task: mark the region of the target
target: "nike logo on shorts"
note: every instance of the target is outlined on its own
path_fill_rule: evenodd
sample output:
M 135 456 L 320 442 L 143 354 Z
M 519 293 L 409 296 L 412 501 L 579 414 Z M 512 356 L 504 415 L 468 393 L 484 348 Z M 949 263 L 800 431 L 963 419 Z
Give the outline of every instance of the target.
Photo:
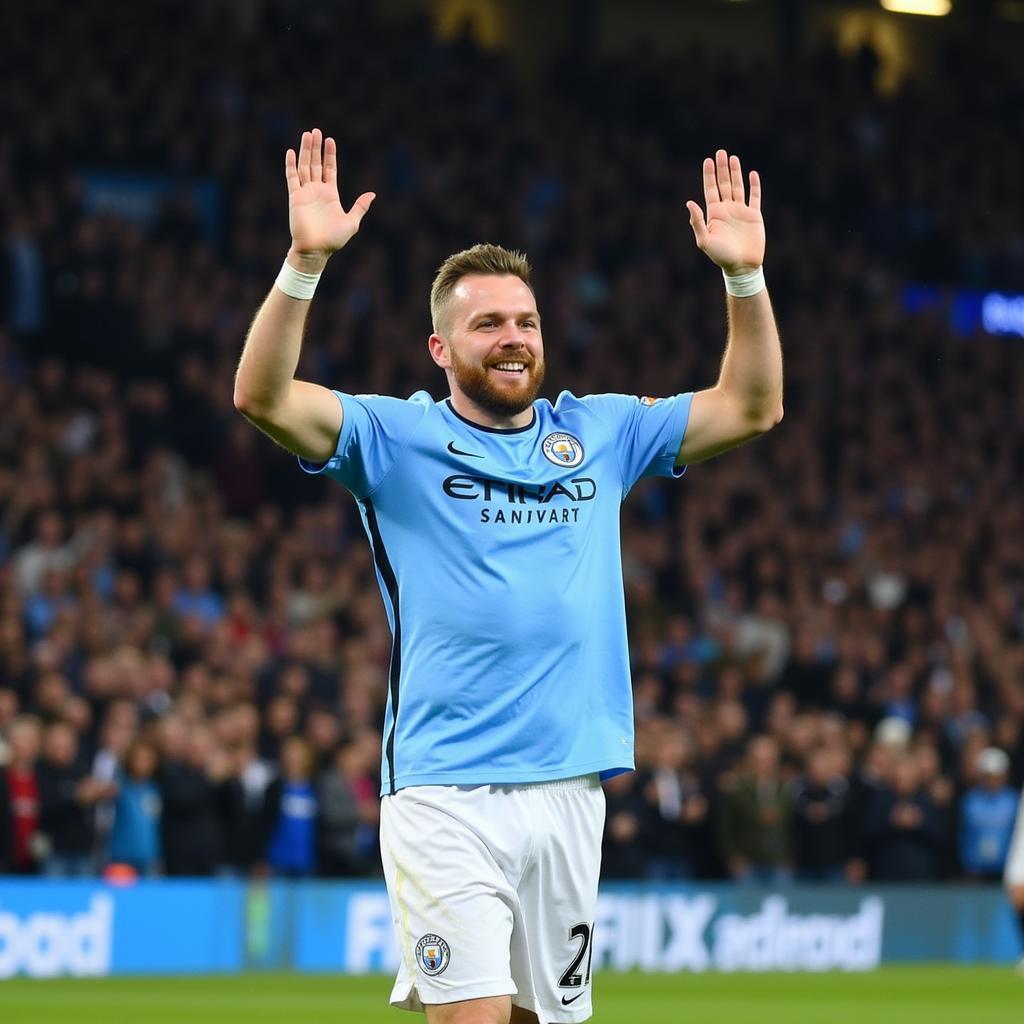
M 461 451 L 454 446 L 454 442 L 449 442 L 446 449 L 451 453 L 456 455 L 480 458 L 484 457 L 483 455 Z
M 578 999 L 582 997 L 584 993 L 582 992 L 570 998 L 563 996 L 562 995 L 561 1000 L 562 1004 L 566 1006 L 574 1002 Z

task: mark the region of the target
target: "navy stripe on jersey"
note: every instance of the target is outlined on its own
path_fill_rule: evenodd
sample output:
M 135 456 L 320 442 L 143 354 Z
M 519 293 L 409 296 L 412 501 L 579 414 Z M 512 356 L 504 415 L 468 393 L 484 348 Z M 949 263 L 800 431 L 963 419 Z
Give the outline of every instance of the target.
M 392 721 L 385 747 L 385 754 L 388 766 L 389 791 L 392 795 L 396 792 L 394 750 L 399 703 L 399 687 L 401 671 L 401 626 L 397 580 L 387 555 L 380 532 L 374 508 L 371 499 L 367 498 L 362 501 L 366 513 L 375 563 L 386 588 L 392 606 L 394 623 L 392 653 L 389 672 L 389 685 L 391 697 Z

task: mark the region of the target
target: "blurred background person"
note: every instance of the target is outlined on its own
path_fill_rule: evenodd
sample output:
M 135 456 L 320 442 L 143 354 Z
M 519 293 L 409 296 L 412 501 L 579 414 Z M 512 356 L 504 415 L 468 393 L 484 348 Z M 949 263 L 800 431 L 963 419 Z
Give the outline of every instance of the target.
M 280 774 L 270 785 L 267 795 L 267 809 L 273 823 L 266 855 L 267 862 L 275 874 L 287 877 L 310 877 L 317 871 L 317 835 L 318 801 L 314 780 L 314 757 L 312 749 L 306 740 L 298 736 L 292 736 L 283 741 L 280 754 Z
M 646 816 L 651 828 L 647 844 L 647 877 L 658 880 L 676 880 L 693 878 L 701 861 L 700 846 L 708 842 L 709 802 L 693 769 L 694 752 L 692 740 L 683 732 L 669 728 L 658 743 L 653 767 L 649 772 L 642 773 L 638 785 L 642 787 L 649 809 Z
M 730 876 L 737 881 L 769 885 L 784 883 L 793 880 L 796 857 L 792 796 L 780 773 L 778 744 L 771 736 L 759 735 L 750 739 L 743 768 L 723 784 L 719 809 L 718 832 L 721 849 Z
M 95 838 L 94 857 L 96 864 L 105 864 L 109 858 L 108 844 L 114 818 L 118 779 L 123 774 L 126 755 L 138 732 L 138 714 L 132 702 L 120 700 L 108 704 L 99 730 L 99 734 L 92 760 L 91 775 L 104 789 L 104 794 L 96 801 L 94 827 Z
M 0 866 L 7 872 L 18 874 L 32 874 L 38 870 L 40 856 L 38 836 L 41 810 L 38 767 L 42 730 L 40 721 L 32 715 L 23 715 L 14 719 L 7 730 L 8 763 L 0 772 L 0 819 L 4 819 L 0 827 L 0 840 L 4 845 L 0 850 Z
M 942 812 L 923 787 L 919 763 L 912 753 L 904 752 L 896 756 L 892 771 L 892 782 L 873 793 L 865 811 L 863 826 L 866 843 L 873 848 L 872 877 L 877 880 L 894 881 L 927 881 L 937 879 L 945 827 Z
M 210 728 L 204 724 L 186 726 L 177 716 L 171 715 L 161 721 L 161 761 L 158 776 L 161 799 L 161 845 L 164 869 L 168 876 L 208 876 L 214 874 L 221 862 L 223 841 L 221 819 L 218 813 L 218 787 L 227 777 L 230 767 L 225 753 L 215 744 Z
M 159 872 L 161 865 L 161 794 L 156 779 L 159 763 L 157 749 L 146 740 L 135 740 L 127 752 L 123 770 L 118 779 L 113 823 L 109 845 L 109 866 L 126 866 L 142 877 L 152 877 Z
M 793 786 L 793 809 L 798 880 L 811 883 L 835 883 L 845 881 L 859 881 L 863 876 L 860 863 L 854 856 L 854 834 L 856 826 L 852 818 L 852 795 L 849 781 L 838 771 L 837 752 L 825 747 L 816 747 L 807 756 L 805 773 Z
M 254 740 L 249 737 L 241 737 L 233 748 L 227 751 L 228 763 L 226 776 L 220 785 L 217 797 L 223 836 L 223 852 L 221 866 L 223 873 L 240 877 L 246 877 L 265 874 L 267 849 L 274 822 L 273 809 L 268 802 L 268 790 L 274 778 L 274 769 L 258 756 Z
M 85 877 L 95 872 L 95 810 L 99 801 L 113 795 L 117 786 L 94 779 L 80 759 L 78 737 L 73 727 L 63 722 L 56 722 L 46 728 L 43 740 L 43 751 L 38 770 L 40 806 L 39 835 L 44 838 L 47 850 L 42 866 L 43 874 L 52 877 Z
M 320 774 L 317 785 L 319 854 L 319 873 L 328 877 L 355 877 L 376 874 L 378 861 L 376 838 L 379 819 L 379 804 L 371 774 L 366 763 L 365 747 L 354 741 L 338 748 L 331 765 Z
M 646 847 L 650 832 L 650 807 L 645 799 L 636 773 L 622 773 L 605 781 L 606 811 L 601 860 L 603 877 L 610 879 L 637 879 L 645 877 L 648 869 Z
M 1019 794 L 1007 784 L 1009 759 L 1005 752 L 990 746 L 981 751 L 977 758 L 978 782 L 964 794 L 960 807 L 959 849 L 962 868 L 968 878 L 981 880 L 998 881 L 1002 879 L 1018 809 Z

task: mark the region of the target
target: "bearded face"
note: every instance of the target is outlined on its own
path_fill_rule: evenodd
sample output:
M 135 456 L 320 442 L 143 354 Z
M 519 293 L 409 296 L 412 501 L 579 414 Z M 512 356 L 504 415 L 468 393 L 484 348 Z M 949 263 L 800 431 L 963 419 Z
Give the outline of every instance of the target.
M 491 354 L 482 362 L 461 356 L 453 346 L 450 351 L 452 373 L 458 388 L 480 408 L 498 417 L 514 416 L 531 407 L 541 390 L 545 375 L 545 365 L 542 356 L 536 359 L 524 347 L 513 351 L 502 351 Z
M 490 426 L 505 428 L 523 426 L 515 418 L 523 418 L 539 394 L 545 377 L 544 349 L 535 297 L 527 284 L 515 275 L 472 274 L 460 279 L 449 298 L 443 336 L 435 332 L 428 342 L 434 361 L 447 372 L 454 402 L 466 402 L 464 409 L 472 418 L 473 411 L 491 421 Z

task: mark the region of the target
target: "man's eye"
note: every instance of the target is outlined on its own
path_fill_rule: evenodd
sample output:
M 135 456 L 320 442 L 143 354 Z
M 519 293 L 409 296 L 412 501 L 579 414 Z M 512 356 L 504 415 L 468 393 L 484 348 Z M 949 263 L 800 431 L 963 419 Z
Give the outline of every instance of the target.
M 481 322 L 479 326 L 484 327 L 490 327 L 494 326 L 494 320 L 486 320 Z
M 533 320 L 526 320 L 522 322 L 522 327 L 528 327 L 533 328 L 536 326 Z

